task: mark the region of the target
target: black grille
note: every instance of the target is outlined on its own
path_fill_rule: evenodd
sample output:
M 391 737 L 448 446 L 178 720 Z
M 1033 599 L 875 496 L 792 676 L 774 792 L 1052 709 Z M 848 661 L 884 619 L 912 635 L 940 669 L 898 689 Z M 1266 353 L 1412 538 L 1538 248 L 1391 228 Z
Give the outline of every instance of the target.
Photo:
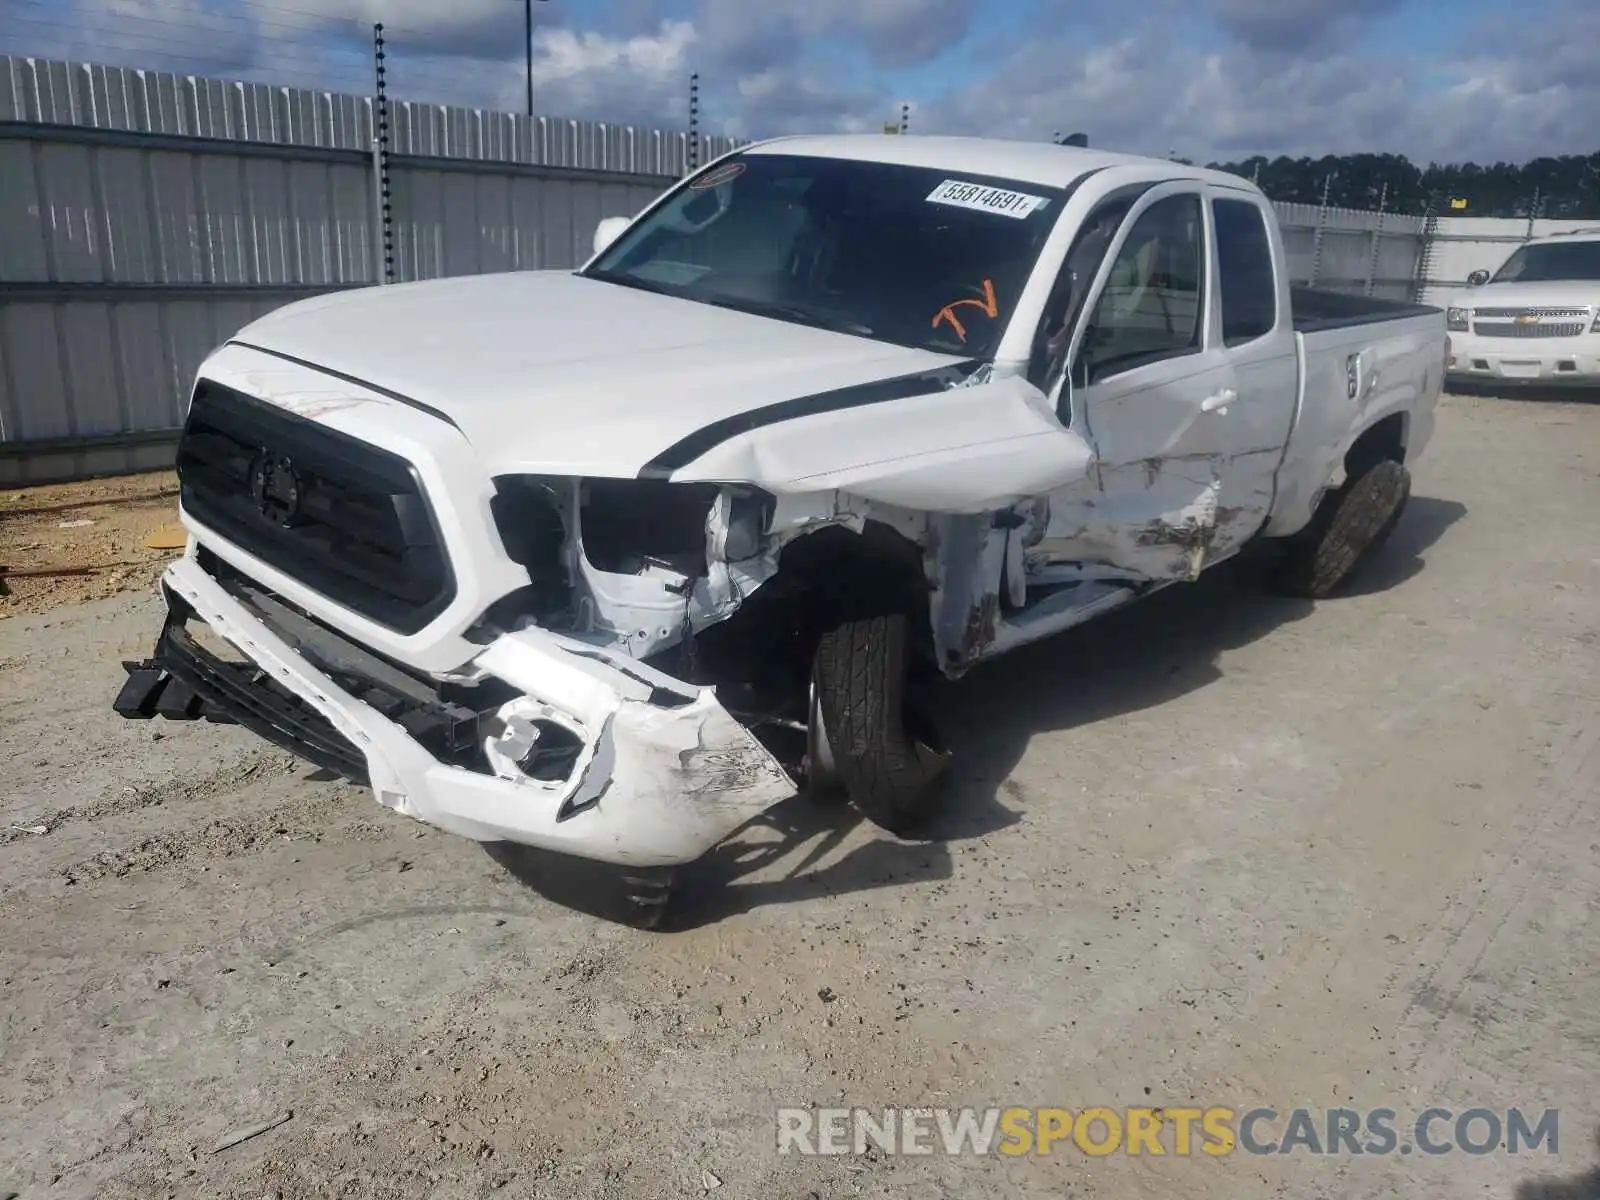
M 440 614 L 455 597 L 455 583 L 432 513 L 410 464 L 396 455 L 220 385 L 203 381 L 196 390 L 177 455 L 182 506 L 198 521 L 251 554 L 344 607 L 402 633 L 415 633 Z
M 356 783 L 370 782 L 364 754 L 319 713 L 253 666 L 226 662 L 207 651 L 188 633 L 181 616 L 169 618 L 159 641 L 154 662 L 204 700 L 260 736 Z

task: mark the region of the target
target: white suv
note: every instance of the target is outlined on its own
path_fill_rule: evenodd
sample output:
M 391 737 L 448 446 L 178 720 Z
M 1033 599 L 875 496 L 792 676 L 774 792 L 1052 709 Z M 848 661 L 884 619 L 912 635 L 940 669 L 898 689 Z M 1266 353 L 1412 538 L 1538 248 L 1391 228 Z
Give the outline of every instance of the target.
M 1479 270 L 1469 276 L 1468 287 L 1449 301 L 1448 324 L 1452 346 L 1448 372 L 1451 381 L 1483 380 L 1496 382 L 1600 386 L 1600 226 L 1532 239 L 1520 246 L 1494 274 Z

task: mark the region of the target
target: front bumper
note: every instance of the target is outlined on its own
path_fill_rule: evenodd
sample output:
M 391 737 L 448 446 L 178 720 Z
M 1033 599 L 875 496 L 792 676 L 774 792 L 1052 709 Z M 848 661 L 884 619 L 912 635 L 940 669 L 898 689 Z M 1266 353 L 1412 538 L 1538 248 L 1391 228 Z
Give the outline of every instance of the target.
M 1452 336 L 1452 357 L 1445 374 L 1450 382 L 1473 381 L 1541 386 L 1563 385 L 1600 387 L 1600 337 L 1593 336 L 1555 341 L 1519 342 L 1512 340 L 1483 338 L 1455 332 Z
M 519 843 L 605 862 L 643 867 L 691 861 L 797 789 L 775 758 L 721 706 L 712 690 L 683 683 L 630 659 L 535 628 L 501 636 L 469 664 L 475 675 L 515 694 L 500 712 L 520 711 L 575 732 L 581 744 L 567 776 L 549 781 L 519 775 L 501 752 L 468 767 L 440 760 L 440 747 L 463 749 L 462 729 L 476 737 L 475 713 L 457 703 L 393 719 L 368 702 L 380 689 L 356 698 L 350 676 L 321 669 L 204 569 L 192 552 L 169 567 L 163 578 L 171 610 L 149 670 L 164 672 L 185 689 L 160 710 L 170 715 L 224 715 L 315 763 L 370 784 L 377 801 L 401 813 L 477 841 Z M 233 664 L 205 649 L 185 628 L 196 618 L 250 661 Z M 143 713 L 118 698 L 127 716 Z

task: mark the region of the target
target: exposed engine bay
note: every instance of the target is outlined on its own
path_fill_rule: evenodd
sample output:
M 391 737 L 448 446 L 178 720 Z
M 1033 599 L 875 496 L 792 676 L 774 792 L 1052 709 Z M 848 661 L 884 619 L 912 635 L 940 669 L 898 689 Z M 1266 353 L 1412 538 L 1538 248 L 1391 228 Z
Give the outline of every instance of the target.
M 531 625 L 623 652 L 691 685 L 716 686 L 720 700 L 776 750 L 795 750 L 796 736 L 805 732 L 807 692 L 819 619 L 848 597 L 890 589 L 928 613 L 927 557 L 936 544 L 930 517 L 832 493 L 779 499 L 754 487 L 641 480 L 515 476 L 496 480 L 495 520 L 510 556 L 528 570 L 530 583 L 493 605 L 471 637 L 481 643 Z

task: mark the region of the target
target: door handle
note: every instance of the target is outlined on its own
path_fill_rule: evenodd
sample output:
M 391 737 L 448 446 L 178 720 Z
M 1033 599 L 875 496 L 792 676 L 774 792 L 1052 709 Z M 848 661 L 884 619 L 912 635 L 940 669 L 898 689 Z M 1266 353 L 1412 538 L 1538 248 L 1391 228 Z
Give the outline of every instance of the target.
M 1223 390 L 1204 399 L 1200 405 L 1202 413 L 1217 413 L 1221 415 L 1225 415 L 1229 406 L 1237 399 L 1237 392 L 1232 389 L 1223 389 Z

